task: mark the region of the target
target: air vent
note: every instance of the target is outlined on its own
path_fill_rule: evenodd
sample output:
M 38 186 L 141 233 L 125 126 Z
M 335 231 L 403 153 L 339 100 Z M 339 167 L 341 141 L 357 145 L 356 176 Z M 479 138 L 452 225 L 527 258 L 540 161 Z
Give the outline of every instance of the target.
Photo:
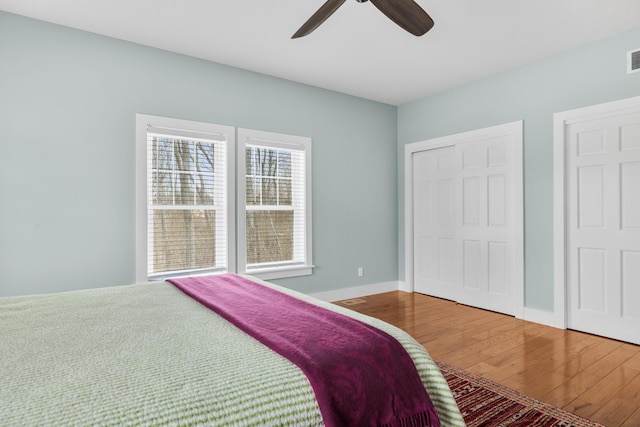
M 631 73 L 640 72 L 640 49 L 638 50 L 628 52 L 628 73 Z

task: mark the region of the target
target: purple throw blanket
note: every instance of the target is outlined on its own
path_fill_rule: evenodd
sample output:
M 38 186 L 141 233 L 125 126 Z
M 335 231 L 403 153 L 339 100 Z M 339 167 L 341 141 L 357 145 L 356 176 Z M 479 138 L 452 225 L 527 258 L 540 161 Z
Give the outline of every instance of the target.
M 320 307 L 233 274 L 223 274 L 167 280 L 185 293 L 214 311 L 246 333 L 297 365 L 307 377 L 314 391 L 325 425 L 330 426 L 440 426 L 438 417 L 411 358 L 398 341 L 383 331 L 362 322 Z

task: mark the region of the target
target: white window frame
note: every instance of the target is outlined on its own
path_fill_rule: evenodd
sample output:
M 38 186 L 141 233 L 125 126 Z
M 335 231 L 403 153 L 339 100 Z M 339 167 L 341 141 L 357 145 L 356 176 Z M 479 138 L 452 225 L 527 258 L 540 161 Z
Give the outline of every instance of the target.
M 136 263 L 136 282 L 146 282 L 153 279 L 148 274 L 148 190 L 148 168 L 147 137 L 148 129 L 155 128 L 169 129 L 179 136 L 192 137 L 199 135 L 226 135 L 226 194 L 227 198 L 226 207 L 226 255 L 227 264 L 224 272 L 235 272 L 235 127 L 228 126 L 142 114 L 136 114 Z
M 255 276 L 266 280 L 311 275 L 313 267 L 312 262 L 312 218 L 311 191 L 312 187 L 311 178 L 311 138 L 263 131 L 238 128 L 238 142 L 237 189 L 238 217 L 237 221 L 238 239 L 237 245 L 238 249 L 238 272 Z M 247 249 L 246 240 L 247 236 L 246 229 L 246 179 L 245 150 L 248 145 L 274 149 L 299 150 L 304 152 L 305 161 L 304 168 L 305 192 L 304 201 L 304 244 L 305 258 L 303 263 L 295 264 L 267 264 L 260 266 L 248 266 L 246 253 Z

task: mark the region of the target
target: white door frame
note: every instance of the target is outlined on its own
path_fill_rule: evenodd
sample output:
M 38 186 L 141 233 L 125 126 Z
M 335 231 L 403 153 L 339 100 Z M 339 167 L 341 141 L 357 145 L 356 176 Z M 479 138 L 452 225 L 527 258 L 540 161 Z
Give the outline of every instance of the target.
M 414 292 L 414 268 L 413 183 L 413 164 L 412 157 L 414 153 L 422 151 L 446 147 L 469 141 L 509 134 L 515 136 L 516 144 L 513 148 L 514 158 L 520 160 L 514 162 L 514 188 L 518 188 L 522 191 L 516 191 L 515 204 L 513 211 L 513 221 L 515 234 L 522 237 L 517 239 L 514 243 L 515 258 L 513 291 L 514 299 L 514 313 L 516 318 L 524 318 L 524 249 L 523 172 L 522 156 L 523 134 L 523 121 L 513 122 L 413 143 L 406 145 L 404 158 L 405 172 L 405 201 L 404 205 L 405 211 L 405 281 L 400 283 L 400 290 L 407 292 Z
M 566 281 L 567 273 L 566 219 L 566 165 L 567 161 L 566 150 L 566 126 L 572 124 L 611 116 L 640 111 L 640 96 L 561 112 L 554 114 L 554 248 L 554 303 L 553 326 L 563 329 L 567 329 L 567 285 Z

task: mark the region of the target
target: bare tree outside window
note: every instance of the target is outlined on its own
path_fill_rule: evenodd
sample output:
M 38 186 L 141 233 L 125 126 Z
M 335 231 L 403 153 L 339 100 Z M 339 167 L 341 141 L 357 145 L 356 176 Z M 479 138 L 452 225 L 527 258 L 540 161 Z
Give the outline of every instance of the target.
M 292 196 L 291 151 L 257 147 L 247 147 L 245 152 L 246 178 L 246 204 L 247 264 L 273 263 L 291 261 L 293 257 L 294 247 L 294 210 L 292 204 Z
M 212 268 L 216 266 L 216 205 L 220 203 L 216 198 L 216 181 L 222 175 L 222 171 L 217 171 L 215 142 L 208 142 L 158 136 L 153 136 L 151 142 L 151 200 L 149 214 L 149 231 L 152 235 L 151 241 L 153 246 L 149 253 L 152 258 L 150 265 L 151 274 Z

